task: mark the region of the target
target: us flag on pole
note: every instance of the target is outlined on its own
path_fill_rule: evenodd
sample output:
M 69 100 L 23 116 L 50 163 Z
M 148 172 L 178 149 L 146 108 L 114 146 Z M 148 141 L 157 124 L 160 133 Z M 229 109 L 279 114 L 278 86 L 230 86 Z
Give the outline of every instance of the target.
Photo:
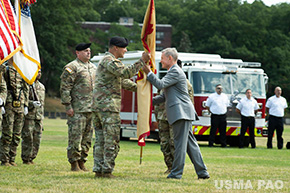
M 137 99 L 138 111 L 137 126 L 138 146 L 145 146 L 145 137 L 150 135 L 151 116 L 152 112 L 152 87 L 151 82 L 147 81 L 147 77 L 141 69 L 138 73 L 137 82 Z M 149 2 L 146 13 L 144 18 L 141 36 L 142 43 L 145 51 L 151 53 L 151 58 L 149 62 L 150 63 L 152 72 L 156 72 L 155 63 L 155 46 L 156 26 L 155 11 L 154 0 L 149 0 Z
M 0 64 L 4 63 L 5 61 L 9 59 L 17 52 L 21 49 L 19 39 L 18 39 L 20 31 L 17 19 L 11 4 L 9 0 L 0 0 L 0 37 L 1 35 L 0 42 L 0 57 L 1 59 Z

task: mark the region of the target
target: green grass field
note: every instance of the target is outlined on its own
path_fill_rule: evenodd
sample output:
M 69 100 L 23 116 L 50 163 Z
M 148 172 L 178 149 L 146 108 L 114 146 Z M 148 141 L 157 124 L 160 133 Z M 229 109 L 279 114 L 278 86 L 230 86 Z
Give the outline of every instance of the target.
M 67 131 L 66 120 L 57 119 L 53 120 L 45 119 L 43 136 L 40 151 L 38 156 L 35 160 L 36 165 L 23 165 L 20 156 L 21 147 L 18 148 L 18 153 L 16 161 L 18 167 L 0 167 L 0 192 L 113 192 L 290 192 L 290 150 L 285 149 L 277 150 L 276 145 L 276 138 L 274 141 L 274 149 L 266 149 L 266 138 L 256 138 L 257 145 L 257 149 L 246 148 L 242 149 L 234 148 L 208 148 L 204 142 L 199 143 L 203 157 L 211 177 L 209 180 L 198 180 L 193 166 L 187 156 L 183 177 L 181 180 L 166 179 L 164 172 L 166 170 L 159 144 L 155 142 L 147 142 L 143 150 L 143 162 L 141 166 L 139 163 L 139 157 L 140 147 L 138 147 L 136 141 L 121 141 L 121 149 L 116 160 L 116 165 L 114 173 L 117 177 L 116 179 L 94 179 L 94 172 L 70 172 L 70 165 L 67 161 L 66 155 L 67 137 Z M 286 125 L 283 137 L 285 142 L 290 141 L 290 127 Z M 93 166 L 93 157 L 91 148 L 86 166 L 91 170 Z

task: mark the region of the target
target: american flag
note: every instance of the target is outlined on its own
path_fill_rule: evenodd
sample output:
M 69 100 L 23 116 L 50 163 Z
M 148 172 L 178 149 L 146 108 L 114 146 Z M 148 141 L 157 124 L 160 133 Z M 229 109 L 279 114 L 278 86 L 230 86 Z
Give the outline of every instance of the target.
M 20 29 L 13 9 L 11 4 L 9 0 L 1 0 L 0 3 L 0 37 L 1 35 L 0 42 L 0 55 L 1 59 L 0 64 L 4 63 L 5 61 L 9 59 L 17 52 L 21 49 L 20 44 L 19 38 Z

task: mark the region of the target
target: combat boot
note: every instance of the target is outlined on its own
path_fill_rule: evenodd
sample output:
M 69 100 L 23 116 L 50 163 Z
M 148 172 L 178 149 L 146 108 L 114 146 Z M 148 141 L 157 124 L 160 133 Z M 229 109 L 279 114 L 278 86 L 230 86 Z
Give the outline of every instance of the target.
M 104 173 L 103 176 L 105 178 L 116 178 L 116 176 L 115 176 L 111 173 Z
M 2 161 L 1 166 L 10 166 L 12 165 L 8 162 L 3 162 Z
M 95 172 L 95 178 L 98 178 L 103 177 L 102 173 L 100 172 Z
M 77 172 L 82 170 L 80 169 L 77 161 L 73 161 L 75 162 L 71 163 L 71 171 L 77 171 Z
M 29 161 L 23 160 L 23 164 L 30 165 L 31 163 Z
M 85 166 L 84 164 L 86 163 L 82 160 L 78 160 L 78 164 L 80 169 L 84 171 L 89 171 Z
M 14 161 L 10 161 L 10 165 L 13 166 L 17 166 L 17 165 Z

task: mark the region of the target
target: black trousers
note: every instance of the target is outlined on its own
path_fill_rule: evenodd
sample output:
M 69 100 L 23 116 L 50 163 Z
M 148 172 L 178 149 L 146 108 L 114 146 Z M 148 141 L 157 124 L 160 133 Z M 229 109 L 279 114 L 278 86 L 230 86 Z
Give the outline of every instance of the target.
M 242 115 L 241 118 L 241 132 L 239 138 L 239 147 L 242 148 L 244 147 L 244 137 L 247 130 L 247 128 L 249 128 L 249 132 L 251 147 L 254 148 L 256 147 L 254 131 L 255 125 L 255 118 L 253 117 L 246 117 Z
M 283 117 L 278 117 L 270 115 L 269 118 L 268 135 L 267 148 L 272 148 L 272 140 L 275 129 L 276 129 L 277 141 L 277 145 L 278 149 L 282 149 L 283 147 L 283 140 L 282 136 L 284 128 L 283 119 Z
M 227 145 L 226 142 L 226 128 L 227 124 L 226 119 L 226 114 L 221 115 L 217 115 L 213 114 L 211 116 L 211 126 L 209 140 L 209 146 L 213 146 L 215 139 L 216 132 L 218 127 L 220 135 L 220 140 L 222 147 L 225 147 Z

